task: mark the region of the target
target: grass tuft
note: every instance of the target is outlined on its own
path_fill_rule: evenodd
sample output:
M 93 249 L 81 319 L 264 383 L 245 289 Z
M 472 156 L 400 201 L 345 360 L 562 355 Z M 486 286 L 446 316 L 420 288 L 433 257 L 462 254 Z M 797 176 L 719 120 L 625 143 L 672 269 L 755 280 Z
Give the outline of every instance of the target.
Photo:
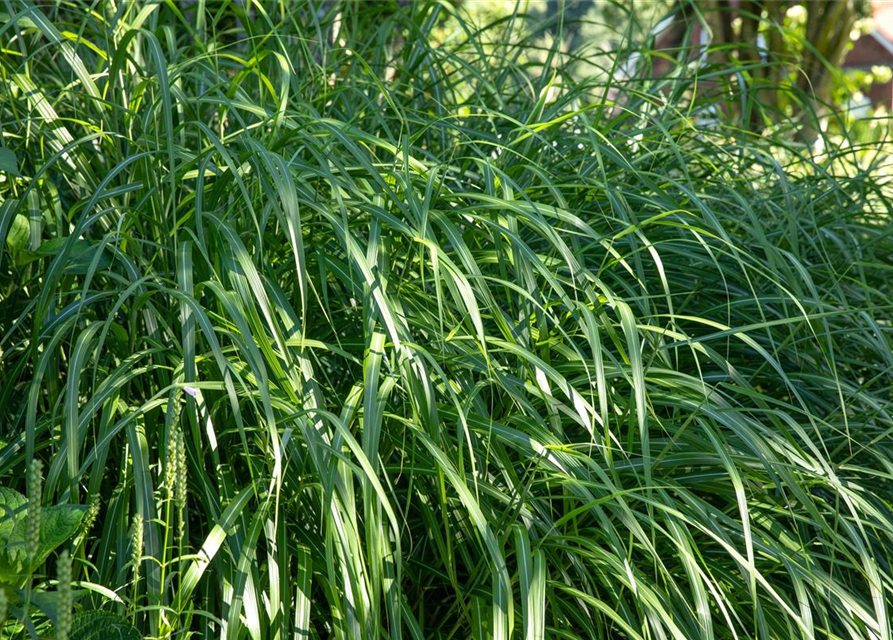
M 620 64 L 630 50 L 584 60 L 543 42 L 562 20 L 530 21 L 521 13 L 481 26 L 447 3 L 15 2 L 0 4 L 0 126 L 4 182 L 0 183 L 0 480 L 21 490 L 32 458 L 45 463 L 44 501 L 91 505 L 91 524 L 71 549 L 76 611 L 103 609 L 125 616 L 148 638 L 631 638 L 839 638 L 890 639 L 893 614 L 893 327 L 891 195 L 883 143 L 807 145 L 789 133 L 803 119 L 779 119 L 760 136 L 737 125 L 733 115 L 759 109 L 758 96 L 741 91 L 739 70 L 710 56 L 664 75 L 648 71 L 661 54 L 640 53 L 636 75 Z M 604 59 L 614 62 L 581 80 L 571 70 Z M 10 617 L 3 637 L 25 638 L 28 632 Z M 31 607 L 38 628 L 50 624 Z

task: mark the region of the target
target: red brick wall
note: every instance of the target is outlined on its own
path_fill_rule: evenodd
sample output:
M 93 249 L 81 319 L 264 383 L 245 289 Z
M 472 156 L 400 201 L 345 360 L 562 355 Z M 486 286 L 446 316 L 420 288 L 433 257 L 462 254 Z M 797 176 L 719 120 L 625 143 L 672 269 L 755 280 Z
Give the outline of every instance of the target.
M 876 65 L 893 67 L 893 54 L 882 45 L 874 36 L 869 34 L 863 36 L 856 41 L 852 49 L 848 52 L 843 65 L 844 69 L 849 68 L 870 70 L 871 67 Z M 893 82 L 873 84 L 866 93 L 872 104 L 889 108 L 893 107 Z
M 868 96 L 873 104 L 878 106 L 882 105 L 888 108 L 893 108 L 893 81 L 889 81 L 885 83 L 878 83 L 871 86 L 868 92 Z
M 855 42 L 853 47 L 846 56 L 843 67 L 869 67 L 873 65 L 883 65 L 888 66 L 893 65 L 893 54 L 885 48 L 871 35 L 864 35 Z

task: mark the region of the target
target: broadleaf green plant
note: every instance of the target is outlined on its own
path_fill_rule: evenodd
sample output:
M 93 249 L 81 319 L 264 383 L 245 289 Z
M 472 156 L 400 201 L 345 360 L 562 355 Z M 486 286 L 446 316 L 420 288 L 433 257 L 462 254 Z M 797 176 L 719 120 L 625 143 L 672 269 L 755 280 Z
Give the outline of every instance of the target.
M 85 506 L 64 504 L 41 508 L 39 540 L 34 557 L 29 557 L 27 541 L 28 537 L 28 500 L 24 495 L 6 487 L 0 487 L 0 560 L 0 583 L 10 586 L 21 586 L 31 575 L 35 569 L 42 565 L 49 555 L 76 533 L 87 510 Z
M 80 614 L 73 619 L 72 628 L 69 636 L 69 640 L 142 640 L 142 636 L 138 632 L 127 620 L 113 613 L 104 611 L 88 611 Z

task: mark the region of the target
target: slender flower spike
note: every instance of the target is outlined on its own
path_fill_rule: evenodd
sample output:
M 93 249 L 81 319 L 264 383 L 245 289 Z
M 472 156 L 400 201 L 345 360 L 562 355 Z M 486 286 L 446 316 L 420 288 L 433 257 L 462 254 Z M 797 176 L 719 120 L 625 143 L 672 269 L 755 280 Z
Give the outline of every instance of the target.
M 56 640 L 68 640 L 72 621 L 72 593 L 71 589 L 72 573 L 71 560 L 68 551 L 63 551 L 59 556 L 57 562 L 58 584 L 58 607 L 56 629 Z
M 95 494 L 91 499 L 89 508 L 84 517 L 81 529 L 85 535 L 89 533 L 95 523 L 99 513 L 101 505 L 101 499 L 99 494 Z
M 172 400 L 172 405 L 171 426 L 178 426 L 182 408 L 182 396 L 179 390 L 178 390 L 173 393 Z M 184 387 L 184 391 L 195 398 L 196 389 L 190 387 Z
M 40 545 L 41 517 L 42 482 L 42 462 L 35 458 L 29 466 L 27 477 L 28 503 L 27 528 L 27 536 L 26 541 L 29 563 L 33 563 L 38 554 Z
M 178 390 L 172 398 L 172 413 L 168 438 L 163 483 L 167 490 L 169 499 L 173 500 L 176 508 L 178 529 L 182 535 L 185 521 L 186 495 L 186 466 L 184 438 L 180 424 L 180 418 L 182 406 L 182 397 Z M 182 390 L 194 398 L 198 390 L 189 386 L 184 386 Z
M 175 429 L 173 427 L 168 439 L 167 448 L 167 452 L 164 470 L 164 475 L 162 483 L 166 489 L 169 497 L 173 497 L 176 480 L 176 466 L 177 449 Z
M 185 518 L 184 514 L 187 503 L 187 467 L 183 434 L 179 424 L 173 423 L 169 437 L 167 452 L 167 457 L 163 482 L 168 492 L 168 497 L 174 500 L 178 516 L 179 531 L 183 532 Z
M 179 424 L 182 406 L 182 397 L 179 391 L 175 391 L 171 400 L 171 411 L 170 432 L 168 436 L 167 449 L 167 455 L 165 464 L 163 484 L 167 489 L 169 496 L 172 497 L 174 492 L 176 480 L 177 466 L 177 461 L 180 436 L 180 428 Z M 183 387 L 186 392 L 194 396 L 196 390 L 191 387 Z
M 135 513 L 133 520 L 131 538 L 131 561 L 134 577 L 134 586 L 138 583 L 140 575 L 140 568 L 143 552 L 143 516 L 139 513 Z
M 175 489 L 174 494 L 178 517 L 178 526 L 181 536 L 185 534 L 185 514 L 187 507 L 187 482 L 188 484 L 185 444 L 182 429 L 178 427 L 175 432 L 174 436 L 176 454 L 174 458 L 175 466 Z

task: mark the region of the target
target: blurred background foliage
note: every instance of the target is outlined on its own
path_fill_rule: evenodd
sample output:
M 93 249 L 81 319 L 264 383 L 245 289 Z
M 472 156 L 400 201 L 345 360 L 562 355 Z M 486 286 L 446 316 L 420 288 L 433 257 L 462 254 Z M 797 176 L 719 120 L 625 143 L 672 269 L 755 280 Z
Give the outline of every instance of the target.
M 628 74 L 655 74 L 654 66 L 643 67 L 643 49 L 656 58 L 657 73 L 667 73 L 677 65 L 690 73 L 719 62 L 741 68 L 741 82 L 759 93 L 763 109 L 751 112 L 747 127 L 760 127 L 775 119 L 790 117 L 799 108 L 798 100 L 809 95 L 823 115 L 833 110 L 839 117 L 872 83 L 889 81 L 890 68 L 882 65 L 870 70 L 845 71 L 840 67 L 854 42 L 873 28 L 871 0 L 830 0 L 799 2 L 790 0 L 562 0 L 457 0 L 454 4 L 462 15 L 488 33 L 498 47 L 500 30 L 486 27 L 499 22 L 505 39 L 512 39 L 507 31 L 547 25 L 538 45 L 548 52 L 556 39 L 563 54 L 571 61 L 570 68 L 577 78 L 608 77 L 620 56 Z M 887 128 L 888 106 L 876 106 L 867 113 L 860 111 L 861 118 L 875 121 L 867 129 Z M 459 36 L 456 19 L 447 17 L 438 31 L 444 41 Z

